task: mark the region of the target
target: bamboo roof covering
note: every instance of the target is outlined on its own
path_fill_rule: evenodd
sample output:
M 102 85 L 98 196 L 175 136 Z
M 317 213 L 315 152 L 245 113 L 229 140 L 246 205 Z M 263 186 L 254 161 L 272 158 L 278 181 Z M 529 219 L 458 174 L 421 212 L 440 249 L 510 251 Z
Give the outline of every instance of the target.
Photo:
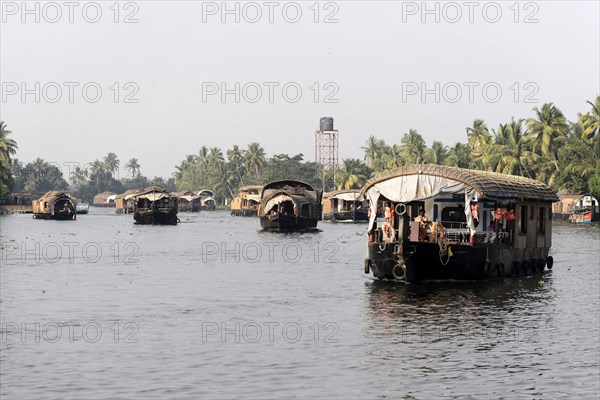
M 136 194 L 136 197 L 139 196 L 154 192 L 166 193 L 168 194 L 166 190 L 161 186 L 157 185 L 152 185 L 147 187 L 143 190 Z
M 42 201 L 48 201 L 46 200 L 62 197 L 68 197 L 71 201 L 75 201 L 75 198 L 71 196 L 68 192 L 60 191 L 50 191 L 41 196 L 39 200 Z
M 397 177 L 420 174 L 441 177 L 464 183 L 477 191 L 480 197 L 503 199 L 513 199 L 547 201 L 553 202 L 558 201 L 558 197 L 554 191 L 544 183 L 528 178 L 498 173 L 429 164 L 422 165 L 408 165 L 392 170 L 384 172 L 370 179 L 361 190 L 361 195 L 365 195 L 368 189 L 380 182 Z
M 262 185 L 247 185 L 239 188 L 239 192 L 253 190 L 261 191 L 263 187 Z

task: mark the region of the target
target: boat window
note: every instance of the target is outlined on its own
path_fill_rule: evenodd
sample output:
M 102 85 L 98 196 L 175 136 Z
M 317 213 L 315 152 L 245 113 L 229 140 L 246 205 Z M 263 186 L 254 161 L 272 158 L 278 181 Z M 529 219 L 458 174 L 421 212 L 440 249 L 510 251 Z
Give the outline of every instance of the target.
M 463 207 L 447 207 L 442 210 L 442 222 L 459 222 L 466 223 L 466 216 Z
M 520 225 L 520 232 L 522 233 L 526 233 L 527 231 L 527 213 L 528 207 L 526 206 L 521 206 Z
M 545 233 L 545 216 L 544 218 L 545 213 L 545 209 L 544 207 L 540 207 L 539 209 L 538 228 L 538 232 L 541 233 Z

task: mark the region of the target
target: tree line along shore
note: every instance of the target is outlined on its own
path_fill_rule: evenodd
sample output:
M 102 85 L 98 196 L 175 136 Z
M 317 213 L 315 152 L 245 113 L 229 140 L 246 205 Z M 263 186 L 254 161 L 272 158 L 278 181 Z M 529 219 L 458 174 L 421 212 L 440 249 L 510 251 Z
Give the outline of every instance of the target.
M 413 129 L 399 136 L 399 141 L 390 144 L 371 134 L 362 148 L 363 159 L 351 158 L 342 160 L 326 190 L 361 188 L 367 180 L 380 172 L 410 164 L 434 164 L 497 172 L 536 179 L 545 183 L 557 191 L 562 190 L 572 193 L 590 193 L 596 197 L 600 196 L 600 95 L 593 101 L 587 101 L 588 112 L 579 113 L 576 121 L 568 121 L 558 107 L 550 102 L 534 108 L 530 118 L 514 118 L 491 129 L 483 119 L 477 119 L 466 130 L 465 140 L 448 145 L 436 140 L 429 147 L 423 136 Z M 16 158 L 18 147 L 15 137 L 4 122 L 0 120 L 0 197 L 15 192 L 45 192 L 51 190 L 68 190 L 78 198 L 90 201 L 96 194 L 108 191 L 118 193 L 155 184 L 160 185 L 170 191 L 213 189 L 218 204 L 223 204 L 234 197 L 241 186 L 264 183 L 281 179 L 294 178 L 321 188 L 322 172 L 315 162 L 305 161 L 303 154 L 275 154 L 269 157 L 263 147 L 255 141 L 245 148 L 235 145 L 224 151 L 219 148 L 202 146 L 196 154 L 188 154 L 167 178 L 160 177 L 148 178 L 142 174 L 142 167 L 136 157 L 124 163 L 112 152 L 81 167 L 75 167 L 66 181 L 61 168 L 41 158 L 25 163 Z M 120 178 L 119 170 L 125 171 L 125 177 Z

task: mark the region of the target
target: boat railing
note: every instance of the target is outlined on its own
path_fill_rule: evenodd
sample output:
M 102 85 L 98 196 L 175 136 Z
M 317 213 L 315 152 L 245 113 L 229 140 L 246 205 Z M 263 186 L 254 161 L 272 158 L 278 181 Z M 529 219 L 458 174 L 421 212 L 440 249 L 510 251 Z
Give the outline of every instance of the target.
M 512 233 L 500 231 L 502 232 L 486 231 L 488 232 L 477 232 L 473 242 L 480 243 L 511 243 L 512 239 Z M 470 232 L 468 228 L 458 228 L 444 227 L 444 239 L 451 243 L 459 243 L 470 244 Z M 424 242 L 437 242 L 439 239 L 439 230 L 436 229 L 436 233 L 432 231 L 432 225 L 428 223 L 427 232 L 428 240 L 424 240 Z M 375 242 L 385 242 L 385 237 L 384 239 L 382 228 L 378 227 L 374 232 L 375 237 L 374 238 Z M 397 241 L 399 237 L 398 229 L 394 229 L 396 240 Z

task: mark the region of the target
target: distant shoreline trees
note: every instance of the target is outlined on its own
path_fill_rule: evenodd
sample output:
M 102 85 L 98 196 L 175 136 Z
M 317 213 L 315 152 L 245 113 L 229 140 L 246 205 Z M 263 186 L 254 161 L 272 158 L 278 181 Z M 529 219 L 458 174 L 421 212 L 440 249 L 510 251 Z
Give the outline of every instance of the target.
M 359 189 L 376 173 L 414 163 L 435 164 L 490 171 L 522 176 L 540 180 L 557 190 L 564 189 L 576 193 L 591 193 L 600 197 L 600 95 L 586 103 L 592 108 L 585 114 L 579 114 L 576 122 L 568 122 L 561 110 L 551 102 L 533 108 L 533 116 L 529 118 L 513 118 L 491 130 L 483 119 L 475 119 L 471 127 L 466 128 L 466 140 L 449 146 L 437 140 L 429 148 L 423 138 L 415 129 L 410 129 L 391 145 L 373 135 L 367 138 L 363 151 L 363 159 L 344 159 L 336 169 L 336 185 L 325 189 Z M 120 193 L 132 188 L 142 188 L 152 184 L 160 184 L 170 191 L 212 189 L 219 202 L 233 198 L 241 186 L 283 179 L 297 179 L 321 187 L 319 168 L 315 162 L 304 161 L 304 154 L 275 154 L 270 157 L 258 142 L 252 142 L 244 149 L 237 144 L 225 151 L 217 147 L 209 148 L 202 146 L 196 154 L 189 154 L 177 165 L 171 177 L 166 180 L 157 176 L 151 180 L 141 175 L 141 167 L 137 158 L 130 159 L 123 167 L 128 173 L 126 178 L 116 179 L 121 161 L 115 153 L 110 152 L 101 160 L 94 160 L 85 167 L 76 167 L 70 176 L 71 190 L 78 197 L 89 199 L 99 192 L 110 191 Z M 0 180 L 3 195 L 8 191 L 66 189 L 68 185 L 59 169 L 39 158 L 26 165 L 11 157 L 16 154 L 17 143 L 11 138 L 4 122 L 0 122 Z

